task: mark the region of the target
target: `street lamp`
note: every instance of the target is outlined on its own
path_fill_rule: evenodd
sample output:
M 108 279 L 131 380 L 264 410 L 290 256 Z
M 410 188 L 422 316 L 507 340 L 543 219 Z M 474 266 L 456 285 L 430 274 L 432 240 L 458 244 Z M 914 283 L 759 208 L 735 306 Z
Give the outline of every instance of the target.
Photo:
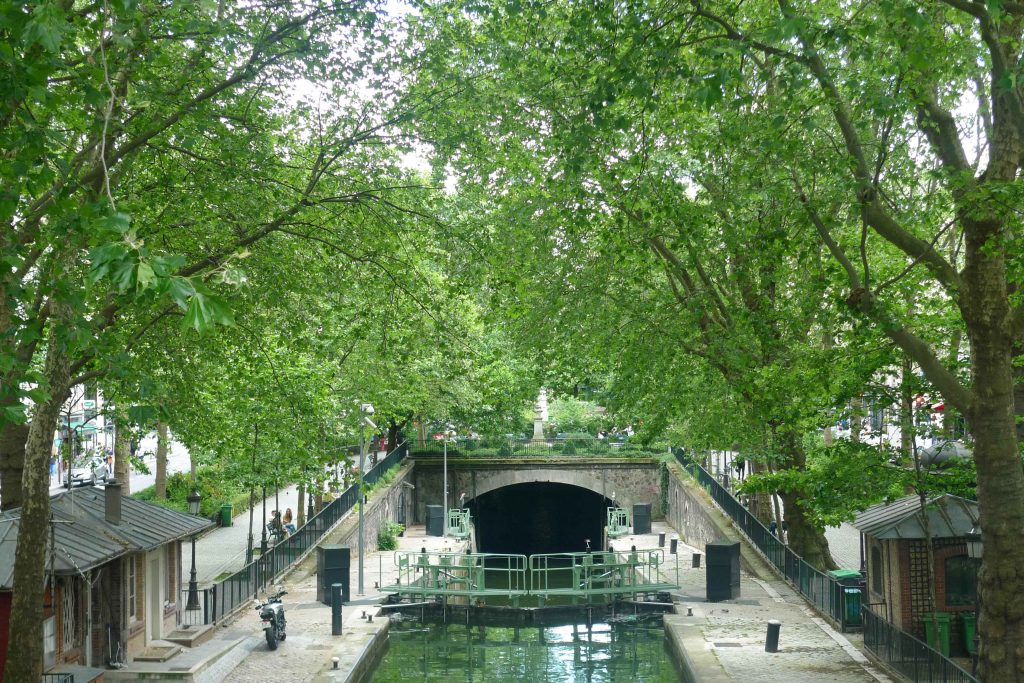
M 266 503 L 266 485 L 264 484 L 261 488 L 261 493 L 263 501 L 262 508 L 263 523 L 261 525 L 261 540 L 260 549 L 261 557 L 265 556 L 268 551 L 267 524 Z
M 974 560 L 981 560 L 983 555 L 983 543 L 980 522 L 976 522 L 970 531 L 965 534 L 965 541 L 967 549 L 968 557 Z M 980 634 L 977 621 L 980 610 L 980 595 L 978 589 L 976 576 L 975 599 L 975 618 L 974 651 L 972 655 L 972 674 L 976 674 L 977 668 L 978 657 L 980 642 Z
M 360 407 L 361 418 L 359 431 L 360 437 L 359 484 L 358 490 L 359 498 L 358 525 L 358 595 L 364 595 L 364 502 L 364 472 L 366 449 L 365 427 L 370 427 L 376 431 L 377 427 L 369 417 L 375 413 L 373 404 L 363 403 Z
M 188 594 L 186 606 L 186 611 L 199 609 L 196 564 L 196 535 L 194 532 L 191 537 L 191 563 L 190 578 L 188 586 Z M 199 516 L 201 496 L 197 490 L 194 488 L 187 497 L 188 513 L 194 516 Z

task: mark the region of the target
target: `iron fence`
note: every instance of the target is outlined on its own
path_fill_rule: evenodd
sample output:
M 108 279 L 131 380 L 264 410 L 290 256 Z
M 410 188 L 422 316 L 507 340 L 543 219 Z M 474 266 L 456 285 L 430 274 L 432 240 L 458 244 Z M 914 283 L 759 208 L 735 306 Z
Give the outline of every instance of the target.
M 335 524 L 355 506 L 359 498 L 358 484 L 353 484 L 337 498 L 329 503 L 294 533 L 270 547 L 266 553 L 258 557 L 233 574 L 201 591 L 201 610 L 181 610 L 183 623 L 189 623 L 185 619 L 193 621 L 193 625 L 214 623 L 251 599 L 319 543 Z M 364 486 L 371 486 L 379 481 L 382 475 L 400 462 L 409 452 L 404 445 L 395 449 L 363 475 Z M 182 596 L 187 599 L 187 589 Z
M 865 605 L 862 609 L 864 628 L 864 645 L 878 658 L 899 673 L 913 681 L 926 681 L 930 683 L 977 683 L 977 679 L 954 662 L 912 635 L 898 628 L 875 613 Z
M 42 683 L 74 683 L 74 675 L 70 673 L 42 673 Z

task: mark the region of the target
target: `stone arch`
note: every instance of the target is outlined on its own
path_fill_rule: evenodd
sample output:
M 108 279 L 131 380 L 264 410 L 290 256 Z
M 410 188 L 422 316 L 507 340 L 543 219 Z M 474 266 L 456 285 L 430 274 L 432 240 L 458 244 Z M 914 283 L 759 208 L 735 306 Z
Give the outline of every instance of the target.
M 506 469 L 479 473 L 476 478 L 475 493 L 476 498 L 497 489 L 520 484 L 543 483 L 555 483 L 568 485 L 586 489 L 599 495 L 610 497 L 612 491 L 605 492 L 605 486 L 600 477 L 594 476 L 591 472 L 577 469 L 542 469 L 512 470 Z

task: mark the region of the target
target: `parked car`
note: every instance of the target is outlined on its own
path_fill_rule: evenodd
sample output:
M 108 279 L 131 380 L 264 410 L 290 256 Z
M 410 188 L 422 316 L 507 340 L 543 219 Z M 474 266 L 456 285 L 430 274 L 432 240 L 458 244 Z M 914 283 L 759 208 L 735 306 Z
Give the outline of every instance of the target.
M 72 486 L 89 485 L 93 486 L 99 483 L 105 483 L 111 475 L 107 464 L 103 459 L 93 456 L 80 459 L 71 469 L 70 474 L 70 481 Z

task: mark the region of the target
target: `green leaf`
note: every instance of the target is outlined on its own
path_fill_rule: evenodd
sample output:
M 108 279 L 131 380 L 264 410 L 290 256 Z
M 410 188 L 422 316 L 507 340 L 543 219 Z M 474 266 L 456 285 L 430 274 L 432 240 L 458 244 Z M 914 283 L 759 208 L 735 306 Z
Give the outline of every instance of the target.
M 148 288 L 155 279 L 155 274 L 153 269 L 147 261 L 140 261 L 137 267 L 136 275 L 137 287 L 140 291 Z

